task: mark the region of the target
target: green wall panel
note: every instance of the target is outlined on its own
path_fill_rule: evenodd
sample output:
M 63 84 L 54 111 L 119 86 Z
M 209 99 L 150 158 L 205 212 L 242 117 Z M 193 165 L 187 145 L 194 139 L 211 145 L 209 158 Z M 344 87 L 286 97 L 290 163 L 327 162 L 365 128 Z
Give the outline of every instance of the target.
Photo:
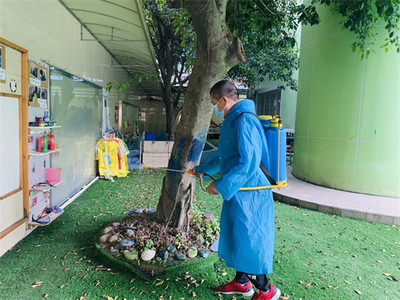
M 353 184 L 356 148 L 356 144 L 345 140 L 314 138 L 308 138 L 305 145 L 300 148 L 307 149 L 305 153 L 298 152 L 297 143 L 297 137 L 295 151 L 296 159 L 293 166 L 293 174 L 297 177 L 316 184 L 324 186 L 329 186 L 338 189 L 344 189 L 348 190 L 352 188 Z M 300 144 L 304 144 L 304 138 Z M 340 164 L 336 163 L 340 160 Z
M 358 144 L 357 163 L 355 186 L 355 190 L 361 190 L 365 193 L 370 194 L 380 194 L 395 197 L 400 195 L 400 145 L 394 143 L 390 144 L 386 143 L 373 143 L 366 142 Z
M 307 50 L 305 50 L 300 57 L 300 61 L 299 78 L 302 78 L 301 82 L 298 82 L 298 93 L 297 95 L 298 99 L 302 99 L 304 101 L 297 101 L 296 112 L 296 123 L 295 128 L 296 132 L 296 136 L 307 136 L 308 132 L 308 122 L 310 107 L 310 102 L 309 100 L 312 95 L 312 89 L 311 89 L 313 78 L 313 73 L 309 71 L 313 69 L 314 44 L 310 44 L 303 47 Z
M 397 53 L 385 53 L 376 49 L 377 54 L 372 54 L 368 59 L 366 63 L 366 67 L 364 89 L 364 97 L 362 105 L 362 109 L 360 133 L 360 140 L 376 142 L 391 142 L 395 141 L 399 142 L 400 130 L 400 55 Z
M 305 179 L 306 177 L 305 173 L 306 171 L 307 149 L 307 137 L 303 136 L 298 136 L 296 135 L 294 146 L 294 152 L 296 155 L 294 156 L 292 173 L 297 177 Z
M 379 47 L 385 36 L 383 25 L 378 27 L 375 53 L 371 54 L 368 59 L 362 60 L 358 52 L 352 52 L 351 45 L 356 38 L 353 34 L 344 30 L 340 23 L 341 18 L 325 7 L 318 7 L 321 23 L 315 27 L 303 26 L 300 62 L 298 100 L 297 98 L 295 151 L 292 174 L 307 181 L 333 188 L 362 193 L 400 197 L 400 156 L 399 152 L 400 144 L 400 56 L 392 49 L 386 53 Z M 375 179 L 374 174 L 378 174 L 379 179 Z

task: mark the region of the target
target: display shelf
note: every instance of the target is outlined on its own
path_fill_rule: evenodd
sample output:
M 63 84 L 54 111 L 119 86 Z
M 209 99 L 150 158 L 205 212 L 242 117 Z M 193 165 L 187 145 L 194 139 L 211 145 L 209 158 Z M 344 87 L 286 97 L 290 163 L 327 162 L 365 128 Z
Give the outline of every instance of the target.
M 33 156 L 38 157 L 47 155 L 53 153 L 61 151 L 61 148 L 57 148 L 59 149 L 51 150 L 50 150 L 46 152 L 33 152 L 27 153 L 30 155 L 28 156 Z
M 31 220 L 30 223 L 31 225 L 40 226 L 46 226 L 50 224 L 56 220 L 64 211 L 63 209 L 61 212 L 56 212 L 49 214 L 48 214 L 45 216 L 36 220 Z
M 45 131 L 49 129 L 61 128 L 61 126 L 57 125 L 53 125 L 55 126 L 30 126 L 28 127 L 29 131 L 34 132 L 41 132 Z
M 62 183 L 62 181 L 59 182 L 51 184 L 49 183 L 42 184 L 38 184 L 32 187 L 29 191 L 30 193 L 41 192 L 46 192 L 54 188 Z

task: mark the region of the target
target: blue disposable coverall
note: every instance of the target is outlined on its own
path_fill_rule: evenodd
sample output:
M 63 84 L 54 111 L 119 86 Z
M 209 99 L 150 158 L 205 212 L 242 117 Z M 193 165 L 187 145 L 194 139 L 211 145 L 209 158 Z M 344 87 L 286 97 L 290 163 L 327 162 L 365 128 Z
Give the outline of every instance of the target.
M 196 172 L 205 173 L 215 173 L 219 166 L 220 178 L 214 182 L 217 189 L 223 197 L 223 203 L 220 221 L 220 233 L 218 255 L 225 260 L 228 267 L 233 267 L 235 270 L 250 274 L 268 274 L 272 272 L 273 264 L 274 234 L 274 207 L 271 189 L 262 189 L 247 191 L 238 191 L 242 187 L 257 187 L 270 185 L 260 166 L 261 159 L 265 166 L 269 169 L 269 159 L 267 145 L 263 127 L 255 115 L 248 113 L 240 114 L 244 112 L 256 113 L 253 100 L 245 99 L 235 104 L 229 111 L 224 121 L 221 125 L 217 156 L 196 168 Z

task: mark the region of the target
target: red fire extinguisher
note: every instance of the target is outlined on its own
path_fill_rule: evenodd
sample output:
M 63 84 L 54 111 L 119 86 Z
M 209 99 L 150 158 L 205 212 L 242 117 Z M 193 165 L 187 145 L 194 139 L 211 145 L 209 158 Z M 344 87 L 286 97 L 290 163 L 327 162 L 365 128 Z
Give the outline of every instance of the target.
M 53 131 L 50 131 L 48 135 L 48 139 L 49 149 L 50 151 L 55 150 L 55 137 L 53 133 Z
M 42 150 L 42 135 L 39 135 L 37 142 L 37 152 L 41 152 Z

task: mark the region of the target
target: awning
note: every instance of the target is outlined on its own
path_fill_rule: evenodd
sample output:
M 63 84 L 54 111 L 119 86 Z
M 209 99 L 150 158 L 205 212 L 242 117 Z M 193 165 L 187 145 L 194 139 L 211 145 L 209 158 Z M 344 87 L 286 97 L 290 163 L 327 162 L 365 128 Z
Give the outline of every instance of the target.
M 59 0 L 82 25 L 81 34 L 81 40 L 88 41 L 98 41 L 109 52 L 116 62 L 112 67 L 121 68 L 128 72 L 132 78 L 137 73 L 142 79 L 139 85 L 143 89 L 143 94 L 137 96 L 161 96 L 162 92 L 161 87 L 159 82 L 152 79 L 146 79 L 146 77 L 157 77 L 157 70 L 154 53 L 147 26 L 144 19 L 142 6 L 141 8 L 140 0 Z M 85 34 L 86 30 L 93 36 Z

